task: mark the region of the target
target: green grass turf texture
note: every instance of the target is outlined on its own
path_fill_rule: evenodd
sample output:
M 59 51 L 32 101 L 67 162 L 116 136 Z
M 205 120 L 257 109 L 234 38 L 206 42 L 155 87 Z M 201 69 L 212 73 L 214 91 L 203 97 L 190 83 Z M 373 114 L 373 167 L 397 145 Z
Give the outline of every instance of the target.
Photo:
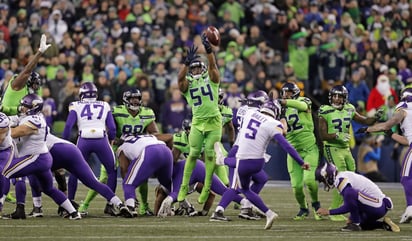
M 177 216 L 165 218 L 149 217 L 140 217 L 132 219 L 104 216 L 103 211 L 106 202 L 100 195 L 93 201 L 89 209 L 89 215 L 80 220 L 76 221 L 60 218 L 56 213 L 57 207 L 48 196 L 43 196 L 43 202 L 44 218 L 28 218 L 24 220 L 0 220 L 1 240 L 163 240 L 167 241 L 184 240 L 316 240 L 412 240 L 412 223 L 399 225 L 401 229 L 401 233 L 394 233 L 382 230 L 355 232 L 341 232 L 340 228 L 344 226 L 345 222 L 333 222 L 327 219 L 320 221 L 314 221 L 312 210 L 308 218 L 302 221 L 296 221 L 292 219 L 298 211 L 298 207 L 293 195 L 289 182 L 272 182 L 263 189 L 261 195 L 268 206 L 280 215 L 270 230 L 264 230 L 265 217 L 258 221 L 248 221 L 236 217 L 240 210 L 235 210 L 232 203 L 224 214 L 233 220 L 230 222 L 209 222 L 210 212 L 208 217 L 187 217 Z M 402 186 L 398 183 L 380 185 L 383 191 L 392 198 L 395 208 L 387 214 L 397 224 L 405 208 L 405 201 Z M 320 184 L 319 195 L 322 206 L 327 207 L 331 200 L 331 193 L 325 192 Z M 85 197 L 87 189 L 80 183 L 76 197 L 78 202 Z M 155 180 L 149 184 L 149 196 L 150 206 L 153 207 Z M 195 202 L 199 194 L 195 193 L 189 196 L 189 199 L 199 211 L 202 206 Z M 28 186 L 26 213 L 31 211 L 32 203 Z M 8 213 L 14 210 L 14 204 L 6 203 L 2 213 Z M 122 199 L 123 196 L 120 183 L 117 193 Z M 215 208 L 221 196 L 217 196 L 211 211 Z

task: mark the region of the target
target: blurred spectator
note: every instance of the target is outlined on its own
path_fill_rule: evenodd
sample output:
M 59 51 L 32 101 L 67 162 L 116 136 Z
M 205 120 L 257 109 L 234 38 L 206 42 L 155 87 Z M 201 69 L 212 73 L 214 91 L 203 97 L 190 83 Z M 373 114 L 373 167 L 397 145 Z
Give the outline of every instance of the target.
M 43 86 L 42 89 L 43 107 L 42 111 L 44 118 L 45 116 L 46 123 L 48 127 L 52 128 L 53 124 L 54 121 L 57 116 L 58 112 L 57 111 L 57 106 L 56 102 L 50 95 L 50 90 L 47 86 Z
M 339 45 L 336 40 L 332 40 L 329 44 L 323 46 L 324 50 L 321 53 L 319 59 L 319 64 L 318 71 L 319 77 L 322 83 L 322 88 L 327 94 L 331 84 L 336 85 L 343 84 L 345 80 L 346 69 L 345 66 L 345 58 L 341 53 L 339 49 Z
M 110 104 L 114 104 L 115 98 L 115 92 L 112 85 L 111 86 L 111 82 L 108 80 L 107 75 L 105 72 L 101 71 L 100 73 L 99 71 L 97 82 L 95 83 L 97 88 L 98 88 L 98 100 L 102 100 L 109 103 Z M 119 104 L 122 103 L 121 101 Z
M 381 150 L 382 142 L 384 139 L 384 135 L 370 135 L 365 136 L 363 141 L 359 148 L 357 159 L 357 171 L 361 174 L 365 176 L 374 182 L 386 182 L 387 178 L 379 171 L 379 166 L 378 164 L 381 158 Z
M 397 74 L 397 70 L 394 68 L 390 68 L 388 72 L 388 76 L 390 85 L 393 90 L 395 90 L 396 93 L 399 97 L 401 92 L 401 91 L 404 87 L 404 85 L 402 81 L 400 80 L 398 75 Z
M 59 67 L 57 71 L 56 76 L 53 80 L 52 78 L 48 83 L 48 86 L 50 93 L 48 97 L 49 97 L 53 98 L 56 103 L 57 103 L 62 100 L 59 95 L 60 90 L 62 90 L 66 85 L 67 84 L 66 73 L 65 69 L 63 67 Z
M 183 97 L 179 89 L 174 87 L 170 88 L 171 92 L 171 99 L 164 104 L 162 108 L 160 117 L 162 126 L 163 133 L 173 133 L 178 132 L 184 119 L 188 117 L 189 112 L 187 103 Z
M 229 28 L 235 27 L 239 28 L 241 25 L 242 21 L 245 16 L 244 10 L 242 5 L 236 1 L 234 0 L 227 0 L 226 2 L 221 5 L 218 11 L 218 17 L 225 19 L 227 21 L 231 21 L 236 25 L 231 27 Z
M 399 100 L 397 95 L 394 89 L 392 89 L 389 82 L 389 78 L 385 75 L 380 75 L 377 80 L 377 84 L 376 85 L 371 91 L 369 97 L 367 101 L 366 109 L 368 117 L 369 116 L 373 116 L 379 108 L 388 103 L 388 98 L 389 96 L 393 96 L 397 104 Z
M 351 104 L 355 105 L 360 102 L 359 101 L 363 102 L 364 106 L 367 101 L 370 93 L 370 91 L 364 80 L 360 79 L 360 72 L 358 71 L 354 71 L 351 76 L 351 78 L 345 85 L 348 91 L 348 99 Z
M 52 35 L 56 44 L 60 45 L 61 44 L 63 39 L 63 35 L 68 29 L 67 23 L 62 19 L 62 14 L 60 10 L 54 10 L 52 13 L 48 22 L 48 30 Z
M 148 107 L 152 109 L 154 112 L 156 117 L 160 115 L 160 111 L 159 106 L 155 101 L 153 95 L 152 97 L 150 91 L 146 90 L 142 90 L 141 92 L 142 96 L 141 102 L 142 106 Z
M 406 59 L 400 58 L 397 63 L 398 73 L 399 78 L 405 86 L 411 83 L 412 83 L 412 72 L 411 70 L 407 65 Z
M 160 106 L 165 102 L 166 98 L 166 93 L 170 86 L 171 82 L 171 81 L 166 68 L 165 67 L 165 63 L 163 62 L 158 62 L 152 75 L 150 76 L 154 93 L 154 98 L 157 104 Z

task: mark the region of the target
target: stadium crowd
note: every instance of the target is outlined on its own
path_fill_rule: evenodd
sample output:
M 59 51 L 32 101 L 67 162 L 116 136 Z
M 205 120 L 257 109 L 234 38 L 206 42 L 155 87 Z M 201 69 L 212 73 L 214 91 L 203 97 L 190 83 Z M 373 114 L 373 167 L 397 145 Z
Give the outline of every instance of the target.
M 224 1 L 142 0 L 74 0 L 10 0 L 0 2 L 0 81 L 2 97 L 13 76 L 22 72 L 42 44 L 44 34 L 49 45 L 39 57 L 34 70 L 40 74 L 43 112 L 49 127 L 56 132 L 56 123 L 70 121 L 72 126 L 62 134 L 67 140 L 76 117 L 69 110 L 69 105 L 79 99 L 80 87 L 91 81 L 97 88 L 97 99 L 105 102 L 113 108 L 125 104 L 127 108 L 133 107 L 133 88 L 140 90 L 142 106 L 153 110 L 154 116 L 149 111 L 146 117 L 156 121 L 161 132 L 172 134 L 182 131 L 182 121 L 192 116 L 191 103 L 184 98 L 181 92 L 187 92 L 187 85 L 182 89 L 179 73 L 184 68 L 189 68 L 196 58 L 196 50 L 191 45 L 199 46 L 202 62 L 209 62 L 214 56 L 221 79 L 212 78 L 213 88 L 220 85 L 222 92 L 222 103 L 230 108 L 234 119 L 243 99 L 261 89 L 273 98 L 284 98 L 282 106 L 291 109 L 298 109 L 290 103 L 284 92 L 290 91 L 305 98 L 305 112 L 316 113 L 321 105 L 333 105 L 332 99 L 344 97 L 354 108 L 349 114 L 356 113 L 354 120 L 362 120 L 369 125 L 378 120 L 383 122 L 391 118 L 401 97 L 401 90 L 412 83 L 412 54 L 411 15 L 412 5 L 406 0 L 285 0 L 281 1 L 265 0 Z M 358 145 L 361 152 L 357 159 L 379 160 L 382 137 L 372 137 L 364 134 L 364 125 L 352 121 L 351 134 L 355 137 L 351 147 Z M 212 47 L 202 34 L 208 26 L 215 26 L 220 32 L 220 45 Z M 369 169 L 362 165 L 362 172 L 371 179 L 376 178 L 384 179 L 375 168 Z M 303 200 L 297 218 L 305 218 L 308 214 L 307 203 Z M 326 133 L 322 140 L 328 142 L 343 138 L 334 133 Z M 185 167 L 182 187 L 188 188 L 190 176 Z M 312 198 L 314 211 L 320 208 L 316 189 Z M 210 190 L 203 189 L 199 203 L 206 203 Z M 144 180 L 131 184 L 132 180 L 127 180 L 131 194 Z M 264 228 L 270 228 L 277 215 L 269 209 L 270 222 Z M 188 159 L 195 165 L 198 154 L 191 151 Z M 94 96 L 86 96 L 94 93 L 92 85 L 83 93 L 86 99 Z M 321 117 L 327 120 L 328 106 L 320 110 Z M 125 205 L 134 207 L 134 196 L 130 195 Z M 109 185 L 114 193 L 113 171 L 109 175 Z M 179 193 L 177 200 L 183 202 L 188 190 L 184 189 L 183 194 Z M 116 204 L 126 216 L 131 216 L 121 204 Z M 234 140 L 226 135 L 225 141 L 232 145 Z M 206 158 L 212 159 L 212 153 L 205 150 Z M 284 89 L 288 82 L 295 84 L 298 89 L 292 86 Z M 152 127 L 150 133 L 158 134 L 157 127 Z M 271 106 L 265 110 L 270 113 L 276 108 Z M 312 117 L 307 117 L 309 124 L 313 127 Z M 309 168 L 302 160 L 298 165 Z M 210 183 L 205 179 L 205 187 L 210 188 Z M 129 176 L 126 165 L 123 175 Z M 220 125 L 221 119 L 215 119 L 216 124 Z M 345 144 L 351 139 L 344 136 Z M 366 175 L 370 170 L 377 173 Z M 206 165 L 206 174 L 211 176 Z M 205 148 L 213 148 L 213 143 Z M 395 125 L 392 132 L 398 131 Z M 200 119 L 193 125 L 199 125 Z

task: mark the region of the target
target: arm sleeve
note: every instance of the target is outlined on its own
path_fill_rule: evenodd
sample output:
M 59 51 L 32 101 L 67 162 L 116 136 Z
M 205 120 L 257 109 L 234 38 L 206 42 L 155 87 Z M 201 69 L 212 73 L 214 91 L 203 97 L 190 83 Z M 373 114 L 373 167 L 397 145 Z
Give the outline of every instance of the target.
M 294 158 L 294 159 L 299 165 L 303 165 L 304 163 L 303 159 L 300 156 L 292 145 L 287 141 L 283 135 L 279 133 L 274 136 L 274 140 L 277 141 L 280 146 L 290 155 Z
M 356 193 L 358 192 L 354 189 L 352 187 L 349 183 L 340 193 L 344 198 L 344 203 L 341 207 L 334 209 L 329 210 L 330 215 L 344 214 L 350 212 L 350 207 L 349 209 L 348 200 L 350 203 L 352 200 L 352 198 L 350 202 L 349 199 L 345 199 L 345 195 L 353 195 L 351 194 Z M 358 200 L 354 200 L 355 202 Z
M 106 124 L 108 131 L 108 138 L 110 141 L 114 140 L 114 139 L 116 135 L 116 127 L 114 119 L 111 111 L 109 111 L 106 120 Z
M 305 102 L 297 100 L 289 99 L 287 100 L 286 101 L 286 105 L 287 107 L 291 107 L 297 109 L 299 111 L 306 111 L 308 109 L 308 105 Z
M 77 116 L 75 111 L 71 110 L 69 113 L 64 129 L 62 136 L 63 139 L 68 140 L 69 140 L 71 131 L 74 125 L 77 121 Z
M 364 158 L 364 161 L 367 162 L 373 160 L 374 160 L 378 161 L 381 157 L 381 148 L 374 148 L 374 151 L 371 151 L 366 154 Z

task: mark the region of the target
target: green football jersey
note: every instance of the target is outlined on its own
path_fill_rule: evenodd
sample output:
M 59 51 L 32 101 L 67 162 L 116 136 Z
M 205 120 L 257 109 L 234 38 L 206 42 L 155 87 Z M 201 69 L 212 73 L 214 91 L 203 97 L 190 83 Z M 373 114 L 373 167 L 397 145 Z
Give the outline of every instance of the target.
M 190 76 L 185 76 L 189 82 L 189 86 L 186 92 L 183 93 L 183 94 L 191 107 L 193 116 L 192 119 L 192 125 L 202 131 L 210 131 L 216 129 L 217 126 L 221 126 L 221 116 L 220 111 L 218 105 L 218 96 L 219 84 L 209 80 L 207 71 L 201 78 L 195 79 Z
M 314 133 L 314 125 L 312 116 L 311 111 L 311 107 L 312 103 L 310 99 L 305 97 L 299 97 L 293 100 L 289 99 L 286 101 L 288 102 L 285 114 L 286 119 L 288 127 L 286 138 L 297 151 L 304 150 L 310 147 L 317 142 Z M 305 110 L 300 110 L 289 106 L 295 104 L 294 102 L 299 105 L 305 106 Z
M 29 94 L 29 90 L 27 86 L 26 86 L 20 90 L 16 91 L 12 89 L 11 84 L 13 81 L 17 76 L 18 75 L 14 75 L 10 80 L 4 94 L 3 95 L 2 103 L 3 109 L 2 111 L 7 115 L 14 115 L 18 114 L 18 107 L 22 98 L 28 94 Z
M 328 134 L 336 133 L 340 132 L 341 133 L 345 133 L 349 134 L 350 126 L 352 120 L 355 114 L 355 107 L 351 104 L 345 104 L 341 111 L 336 109 L 329 105 L 322 105 L 319 109 L 319 117 L 323 117 L 327 124 L 328 128 L 327 130 Z M 349 141 L 343 144 L 342 141 L 333 139 L 335 140 L 324 141 L 324 144 L 327 145 L 336 147 L 345 148 L 349 147 Z
M 222 126 L 223 126 L 230 122 L 231 121 L 232 121 L 233 114 L 232 109 L 231 109 L 227 106 L 223 105 L 219 105 L 220 112 L 222 116 Z
M 132 134 L 145 134 L 147 126 L 152 122 L 155 121 L 155 114 L 151 108 L 143 107 L 140 108 L 140 112 L 134 117 L 129 113 L 125 105 L 121 105 L 113 108 L 112 112 L 116 125 L 116 129 L 117 131 L 116 136 L 119 137 L 123 134 L 131 133 Z
M 185 158 L 189 155 L 190 148 L 189 143 L 188 134 L 184 131 L 183 131 L 179 133 L 175 133 L 173 136 L 173 147 L 180 151 L 182 151 L 181 152 Z

